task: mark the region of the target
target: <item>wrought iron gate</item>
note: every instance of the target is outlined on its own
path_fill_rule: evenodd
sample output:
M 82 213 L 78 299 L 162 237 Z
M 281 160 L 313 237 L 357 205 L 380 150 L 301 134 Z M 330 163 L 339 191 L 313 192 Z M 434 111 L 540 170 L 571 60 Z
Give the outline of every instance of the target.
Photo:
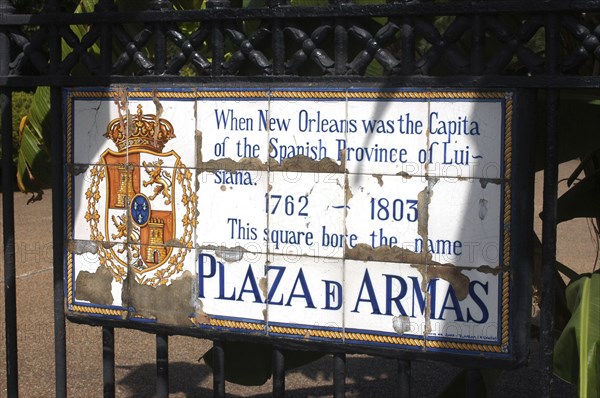
M 391 0 L 386 2 L 342 0 L 310 3 L 285 0 L 268 0 L 256 7 L 233 7 L 229 0 L 207 0 L 203 9 L 175 10 L 168 0 L 152 0 L 144 10 L 121 11 L 114 0 L 99 0 L 92 13 L 64 12 L 59 0 L 48 0 L 43 12 L 35 15 L 17 15 L 9 0 L 0 0 L 0 94 L 2 137 L 2 178 L 8 396 L 16 396 L 18 391 L 13 184 L 11 113 L 14 90 L 50 85 L 52 169 L 53 249 L 56 374 L 56 396 L 66 396 L 66 355 L 64 277 L 65 232 L 63 223 L 64 183 L 63 87 L 100 87 L 112 84 L 165 86 L 186 84 L 197 86 L 216 84 L 235 86 L 292 83 L 321 86 L 341 84 L 369 84 L 383 87 L 434 88 L 531 89 L 544 94 L 545 117 L 544 209 L 542 270 L 541 359 L 543 366 L 542 396 L 552 395 L 553 322 L 558 160 L 558 113 L 560 89 L 599 88 L 598 64 L 600 60 L 600 0 L 546 1 L 419 1 Z M 114 396 L 114 323 L 96 321 L 103 329 L 105 396 Z M 168 396 L 168 333 L 162 329 L 144 328 L 157 336 L 158 396 Z M 214 396 L 225 396 L 224 357 L 220 339 L 214 339 Z M 285 378 L 282 347 L 273 347 L 273 395 L 284 396 Z M 334 396 L 344 396 L 345 352 L 334 351 Z M 410 395 L 410 360 L 399 358 L 398 395 Z M 84 25 L 86 33 L 80 38 L 72 27 Z

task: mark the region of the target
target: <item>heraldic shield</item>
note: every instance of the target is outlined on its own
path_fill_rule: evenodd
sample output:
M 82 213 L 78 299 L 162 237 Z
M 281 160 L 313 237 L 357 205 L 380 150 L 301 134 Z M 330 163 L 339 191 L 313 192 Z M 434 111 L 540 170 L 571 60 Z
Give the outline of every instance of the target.
M 99 247 L 100 263 L 109 268 L 117 280 L 122 280 L 127 274 L 127 269 L 135 271 L 138 282 L 155 285 L 165 283 L 168 277 L 180 271 L 185 256 L 191 250 L 194 224 L 193 211 L 197 196 L 192 192 L 191 174 L 175 151 L 163 152 L 164 145 L 175 136 L 171 122 L 150 114 L 143 115 L 142 105 L 138 105 L 136 116 L 127 118 L 121 117 L 114 119 L 108 124 L 105 136 L 114 142 L 118 150 L 107 149 L 101 155 L 98 163 L 92 171 L 92 181 L 86 194 L 90 208 L 86 216 L 91 232 L 91 239 L 107 243 Z M 178 231 L 178 219 L 183 220 Z

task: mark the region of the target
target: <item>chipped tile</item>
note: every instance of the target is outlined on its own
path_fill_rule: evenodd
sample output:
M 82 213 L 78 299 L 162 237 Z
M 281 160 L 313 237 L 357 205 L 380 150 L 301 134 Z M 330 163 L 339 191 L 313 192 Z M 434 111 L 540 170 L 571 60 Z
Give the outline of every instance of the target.
M 284 255 L 273 255 L 270 259 L 267 269 L 268 289 L 268 315 L 269 335 L 288 335 L 295 338 L 312 339 L 341 340 L 343 323 L 343 263 L 341 259 L 326 258 L 322 259 L 307 257 Z
M 198 155 L 199 167 L 218 170 L 231 168 L 240 169 L 236 163 L 243 163 L 253 170 L 260 170 L 261 165 L 266 165 L 268 154 L 267 130 L 268 126 L 266 119 L 268 112 L 268 101 L 266 95 L 262 98 L 256 99 L 248 98 L 243 100 L 232 98 L 202 98 L 197 101 L 197 128 L 201 142 L 201 148 Z
M 411 264 L 382 262 L 370 262 L 346 260 L 344 272 L 344 324 L 346 339 L 370 342 L 386 342 L 390 344 L 406 344 L 420 347 L 427 326 L 426 317 L 426 295 L 423 291 L 423 276 Z M 400 343 L 401 339 L 413 339 Z M 375 336 L 382 336 L 381 340 Z
M 419 160 L 419 151 L 427 147 L 427 103 L 408 100 L 390 99 L 385 100 L 373 98 L 371 99 L 357 99 L 348 102 L 348 116 L 351 127 L 346 143 L 340 143 L 341 147 L 345 153 L 346 167 L 350 173 L 389 175 L 424 175 L 422 164 Z
M 428 252 L 432 254 L 432 260 L 438 263 L 472 267 L 487 266 L 495 267 L 501 265 L 501 253 L 503 237 L 500 233 L 504 230 L 501 222 L 504 204 L 502 193 L 502 185 L 495 183 L 490 183 L 483 185 L 477 180 L 456 181 L 441 179 L 430 186 L 430 203 L 428 207 L 428 235 L 415 243 L 417 247 L 424 248 L 426 241 L 428 248 Z
M 420 193 L 428 186 L 415 177 L 409 178 L 398 176 L 361 174 L 348 176 L 349 183 L 346 222 L 348 249 L 346 258 L 361 260 L 372 259 L 382 261 L 425 263 L 426 259 L 422 251 L 415 248 L 415 240 L 421 238 L 423 220 L 420 213 Z
M 267 284 L 265 272 L 266 254 L 246 253 L 234 258 L 223 252 L 207 250 L 198 250 L 197 290 L 196 307 L 197 326 L 214 326 L 226 328 L 247 329 L 262 331 L 266 322 L 266 292 Z
M 267 253 L 266 235 L 267 225 L 266 198 L 268 187 L 268 177 L 266 171 L 232 171 L 218 170 L 213 172 L 209 171 L 202 171 L 198 176 L 198 191 L 197 218 L 198 222 L 196 243 L 198 247 L 207 249 L 219 247 L 233 249 L 237 247 L 244 251 L 256 253 Z
M 344 171 L 342 162 L 343 156 L 340 149 L 345 139 L 348 129 L 346 124 L 347 118 L 346 100 L 340 99 L 315 99 L 279 98 L 275 96 L 270 99 L 268 118 L 269 151 L 270 169 L 275 170 L 329 173 Z
M 268 199 L 268 244 L 269 252 L 282 254 L 303 255 L 318 257 L 342 257 L 344 246 L 345 186 L 344 176 L 340 174 L 310 173 L 297 172 L 270 172 Z

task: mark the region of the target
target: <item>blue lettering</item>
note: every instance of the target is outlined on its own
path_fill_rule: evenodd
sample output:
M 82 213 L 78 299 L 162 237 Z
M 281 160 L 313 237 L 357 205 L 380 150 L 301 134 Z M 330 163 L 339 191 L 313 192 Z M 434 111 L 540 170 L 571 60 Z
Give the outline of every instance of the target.
M 449 285 L 443 305 L 439 315 L 438 319 L 444 320 L 444 314 L 446 310 L 454 310 L 455 314 L 455 320 L 457 321 L 464 322 L 464 320 L 460 306 L 460 304 L 455 292 L 454 288 L 450 285 Z M 452 306 L 448 305 L 448 298 L 452 302 Z
M 214 109 L 217 129 L 229 129 L 233 131 L 249 131 L 253 130 L 253 122 L 252 118 L 235 117 L 233 109 L 228 109 L 226 114 L 223 110 Z
M 356 303 L 355 307 L 351 312 L 359 312 L 358 309 L 359 304 L 362 302 L 370 303 L 372 308 L 372 314 L 382 315 L 381 313 L 374 290 L 368 270 L 367 268 L 364 274 L 363 279 L 358 297 Z M 362 298 L 363 294 L 363 291 L 366 287 L 368 298 Z
M 484 284 L 478 281 L 472 281 L 469 285 L 469 293 L 473 300 L 477 305 L 480 309 L 482 313 L 482 316 L 480 320 L 477 320 L 473 318 L 469 309 L 467 309 L 467 322 L 472 321 L 478 323 L 484 323 L 488 320 L 489 316 L 489 312 L 485 304 L 481 298 L 477 294 L 475 290 L 475 286 L 478 285 L 482 287 L 485 294 L 488 294 L 488 281 Z
M 385 315 L 393 315 L 392 310 L 392 303 L 394 303 L 396 307 L 399 311 L 401 315 L 406 316 L 407 314 L 402 305 L 400 301 L 406 294 L 407 290 L 407 285 L 404 279 L 399 276 L 393 275 L 384 275 L 386 279 L 386 310 Z M 394 297 L 392 297 L 393 291 L 393 282 L 395 279 L 400 285 L 400 290 L 398 294 Z
M 280 131 L 288 131 L 289 126 L 292 118 L 285 119 L 275 118 L 268 118 L 269 113 L 268 110 L 259 110 L 259 126 L 258 131 L 266 130 L 273 131 L 275 130 Z
M 412 281 L 413 288 L 412 305 L 412 310 L 411 317 L 416 317 L 415 312 L 415 301 L 419 306 L 420 313 L 422 316 L 425 312 L 425 298 L 421 289 L 421 285 L 419 282 L 417 277 L 409 277 Z M 427 286 L 427 290 L 431 297 L 430 304 L 431 309 L 430 314 L 430 319 L 439 319 L 435 317 L 436 303 L 435 299 L 436 295 L 437 279 L 433 279 L 429 281 Z
M 231 300 L 235 300 L 235 296 L 236 290 L 234 287 L 233 292 L 230 297 L 225 297 L 225 272 L 224 265 L 222 262 L 218 262 L 219 270 L 219 295 L 216 299 Z
M 246 274 L 240 293 L 236 301 L 243 301 L 242 297 L 244 293 L 250 293 L 254 295 L 254 303 L 263 303 L 260 296 L 260 292 L 253 273 L 251 266 L 249 264 Z M 248 284 L 250 285 L 250 289 L 247 289 L 246 286 Z
M 205 298 L 204 287 L 204 278 L 210 278 L 214 277 L 217 269 L 216 265 L 216 259 L 212 255 L 201 253 L 198 258 L 199 266 L 199 287 L 198 294 L 199 298 Z M 205 260 L 208 260 L 208 273 L 204 273 L 206 263 Z
M 325 284 L 325 297 L 326 301 L 324 309 L 331 310 L 337 310 L 341 308 L 342 304 L 342 286 L 339 282 L 326 280 L 322 280 Z M 333 306 L 332 307 L 332 303 L 338 303 Z
M 281 266 L 267 266 L 267 272 L 271 270 L 277 271 L 274 280 L 270 284 L 271 286 L 269 290 L 267 300 L 268 304 L 277 305 L 283 305 L 283 295 L 281 295 L 281 300 L 277 302 L 273 301 L 273 297 L 281 281 L 283 275 L 285 271 L 285 267 Z
M 293 298 L 304 298 L 306 302 L 306 308 L 316 308 L 313 303 L 313 301 L 308 288 L 302 269 L 300 269 L 295 281 L 289 298 L 285 306 L 291 306 L 291 302 Z M 302 290 L 302 294 L 295 294 L 298 283 L 299 281 Z

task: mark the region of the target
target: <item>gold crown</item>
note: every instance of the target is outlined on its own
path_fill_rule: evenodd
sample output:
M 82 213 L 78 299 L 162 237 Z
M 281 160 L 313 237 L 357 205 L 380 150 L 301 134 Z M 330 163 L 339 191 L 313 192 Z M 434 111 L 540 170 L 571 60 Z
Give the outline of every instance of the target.
M 142 109 L 142 104 L 137 106 L 137 115 L 130 119 L 128 124 L 123 117 L 115 118 L 108 124 L 105 136 L 111 139 L 116 145 L 120 152 L 128 148 L 143 148 L 161 152 L 165 145 L 170 139 L 175 137 L 172 124 L 165 119 L 159 118 L 152 114 L 143 114 Z M 123 126 L 127 128 L 128 134 L 125 133 Z

